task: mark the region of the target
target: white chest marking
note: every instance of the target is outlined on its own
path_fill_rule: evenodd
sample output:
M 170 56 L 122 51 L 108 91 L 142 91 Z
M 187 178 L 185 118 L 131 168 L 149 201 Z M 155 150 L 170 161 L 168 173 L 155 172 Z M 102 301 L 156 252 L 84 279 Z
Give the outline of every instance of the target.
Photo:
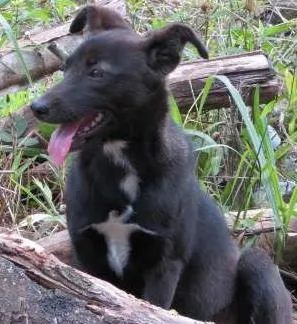
M 138 192 L 139 186 L 139 179 L 136 171 L 133 167 L 128 159 L 124 154 L 123 151 L 127 146 L 127 142 L 120 140 L 115 140 L 104 143 L 103 150 L 104 154 L 112 160 L 114 164 L 121 167 L 127 172 L 124 177 L 119 184 L 120 189 L 130 198 L 131 202 L 135 201 Z
M 142 231 L 154 235 L 154 232 L 144 229 L 137 224 L 129 223 L 125 223 L 129 218 L 133 211 L 130 205 L 123 214 L 119 215 L 118 216 L 118 212 L 113 210 L 109 214 L 107 221 L 97 224 L 92 224 L 91 227 L 99 233 L 105 236 L 106 241 L 108 250 L 107 258 L 110 266 L 120 278 L 123 276 L 123 272 L 128 262 L 131 248 L 130 246 L 129 239 L 130 235 L 135 231 Z
M 131 172 L 124 176 L 120 183 L 120 188 L 128 195 L 132 202 L 135 201 L 135 200 L 137 196 L 139 185 L 139 179 L 136 174 L 135 174 Z
M 124 157 L 123 151 L 127 146 L 127 142 L 123 140 L 112 140 L 114 141 L 109 141 L 104 143 L 103 146 L 103 150 L 104 154 L 112 160 L 115 165 L 123 167 L 123 168 L 127 168 L 130 164 L 127 158 Z

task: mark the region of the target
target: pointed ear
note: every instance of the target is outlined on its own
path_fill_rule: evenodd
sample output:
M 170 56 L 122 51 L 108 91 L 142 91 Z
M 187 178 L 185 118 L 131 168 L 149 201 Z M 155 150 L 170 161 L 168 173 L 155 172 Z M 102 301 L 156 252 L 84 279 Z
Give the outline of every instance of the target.
M 90 5 L 83 8 L 77 15 L 72 22 L 70 26 L 70 33 L 77 33 L 82 31 L 86 27 L 89 33 L 95 33 L 102 30 L 106 30 L 116 28 L 132 29 L 131 28 L 128 23 L 116 12 L 112 10 L 105 7 L 93 6 Z
M 181 59 L 182 52 L 186 43 L 190 43 L 194 45 L 201 56 L 206 59 L 208 58 L 208 51 L 196 34 L 190 27 L 182 24 L 174 23 L 163 28 L 149 33 L 145 42 L 145 46 L 148 57 L 148 63 L 151 68 L 166 75 L 167 74 L 174 70 L 179 63 Z

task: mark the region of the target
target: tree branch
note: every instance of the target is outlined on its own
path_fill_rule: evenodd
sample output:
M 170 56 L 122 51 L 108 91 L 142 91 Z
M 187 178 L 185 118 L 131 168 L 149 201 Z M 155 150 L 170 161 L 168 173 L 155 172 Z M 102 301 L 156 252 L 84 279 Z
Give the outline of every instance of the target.
M 174 312 L 166 311 L 134 297 L 106 282 L 79 271 L 63 263 L 39 245 L 4 229 L 0 231 L 0 313 L 1 323 L 10 323 L 12 316 L 24 317 L 29 322 L 52 323 L 53 315 L 58 323 L 118 323 L 141 324 L 147 323 L 154 324 L 168 323 L 175 324 L 197 324 L 202 323 L 178 315 Z

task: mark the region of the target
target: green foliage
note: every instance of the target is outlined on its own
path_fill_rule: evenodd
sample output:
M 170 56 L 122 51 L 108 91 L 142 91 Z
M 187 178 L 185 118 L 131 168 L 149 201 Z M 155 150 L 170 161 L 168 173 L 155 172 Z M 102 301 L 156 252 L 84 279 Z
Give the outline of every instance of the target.
M 21 149 L 29 156 L 34 156 L 40 152 L 40 149 L 35 147 L 39 144 L 39 140 L 35 137 L 31 137 L 25 134 L 28 127 L 27 121 L 24 118 L 20 117 L 15 120 L 15 121 L 9 130 L 5 130 L 4 128 L 0 129 L 0 147 L 3 152 L 13 152 L 17 149 Z
M 65 21 L 65 17 L 66 17 L 72 12 L 76 5 L 75 1 L 69 0 L 42 0 L 38 1 L 32 0 L 12 0 L 8 1 L 2 0 L 0 3 L 1 12 L 3 16 L 11 26 L 14 26 L 15 33 L 17 38 L 21 36 L 25 31 L 30 30 L 32 26 L 36 27 L 37 24 L 41 27 L 50 24 Z
M 229 91 L 240 112 L 246 128 L 254 155 L 258 165 L 260 179 L 265 189 L 268 200 L 273 210 L 273 214 L 276 227 L 280 227 L 282 231 L 278 232 L 277 251 L 277 256 L 280 257 L 285 240 L 285 236 L 288 229 L 289 222 L 292 216 L 296 216 L 297 192 L 297 186 L 294 190 L 288 204 L 284 200 L 281 193 L 279 172 L 276 167 L 276 160 L 275 155 L 270 138 L 267 131 L 268 127 L 267 116 L 271 109 L 271 105 L 267 106 L 262 110 L 259 104 L 259 88 L 256 89 L 253 110 L 253 123 L 250 117 L 248 110 L 237 90 L 231 84 L 229 80 L 224 76 L 217 76 L 218 79 L 225 84 Z
M 24 106 L 33 99 L 33 95 L 32 95 L 30 90 L 28 89 L 29 90 L 25 90 L 17 92 L 12 94 L 8 94 L 5 96 L 0 97 L 0 118 L 3 117 L 11 115 L 14 112 L 18 109 Z
M 177 104 L 173 96 L 171 94 L 169 97 L 169 104 L 171 108 L 171 115 L 173 119 L 178 125 L 182 126 L 182 117 Z
M 64 228 L 66 225 L 65 216 L 61 215 L 57 209 L 55 204 L 53 200 L 52 191 L 46 183 L 42 182 L 35 178 L 33 178 L 33 183 L 35 186 L 30 189 L 26 186 L 24 186 L 18 182 L 12 179 L 12 180 L 19 189 L 35 202 L 36 206 L 40 209 L 45 211 L 45 214 L 41 214 L 39 213 L 37 218 L 31 215 L 25 218 L 20 222 L 20 226 L 22 227 L 30 225 L 34 225 L 38 221 L 47 221 L 51 220 L 54 223 L 60 223 Z M 38 188 L 41 194 L 37 195 L 32 192 L 34 188 Z M 39 216 L 42 215 L 42 217 Z
M 185 129 L 186 134 L 190 135 L 192 140 L 193 148 L 194 152 L 198 152 L 197 158 L 198 162 L 197 167 L 197 172 L 198 176 L 202 176 L 206 177 L 211 175 L 216 177 L 220 171 L 223 157 L 223 152 L 222 148 L 223 146 L 216 143 L 212 138 L 212 137 L 202 132 L 195 130 Z
M 11 1 L 9 0 L 0 0 L 0 8 L 3 7 Z

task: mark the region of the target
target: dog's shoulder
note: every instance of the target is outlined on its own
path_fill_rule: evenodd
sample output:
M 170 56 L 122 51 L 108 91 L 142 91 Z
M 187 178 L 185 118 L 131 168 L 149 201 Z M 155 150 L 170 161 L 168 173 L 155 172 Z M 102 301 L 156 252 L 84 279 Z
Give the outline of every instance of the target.
M 191 172 L 195 162 L 192 144 L 189 138 L 181 127 L 171 120 L 169 120 L 166 128 L 164 131 L 164 144 L 168 153 L 170 161 L 175 164 L 175 167 L 179 166 L 185 168 L 190 172 Z

